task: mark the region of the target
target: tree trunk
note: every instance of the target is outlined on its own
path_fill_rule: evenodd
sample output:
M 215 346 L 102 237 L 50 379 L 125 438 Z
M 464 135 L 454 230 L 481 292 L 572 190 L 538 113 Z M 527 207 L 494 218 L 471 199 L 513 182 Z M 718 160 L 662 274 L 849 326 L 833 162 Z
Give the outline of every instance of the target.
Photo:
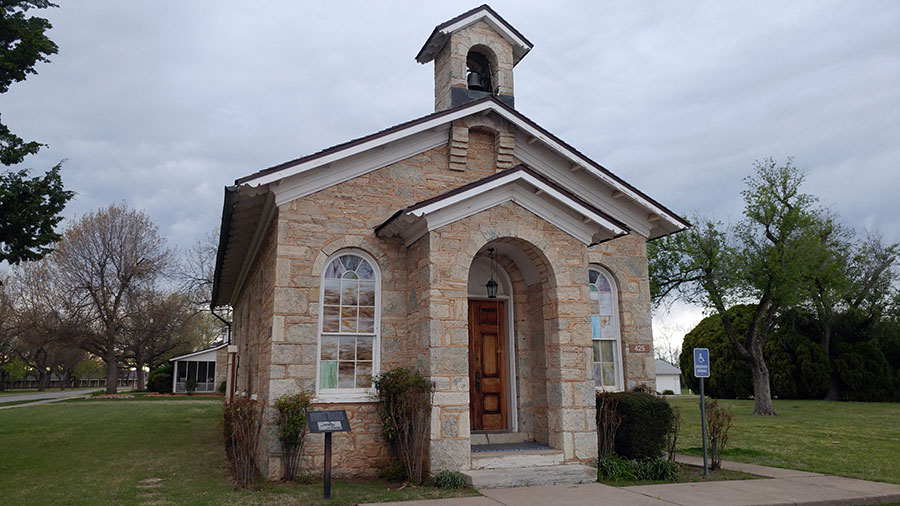
M 754 414 L 772 416 L 776 415 L 772 402 L 771 396 L 769 372 L 764 360 L 760 357 L 756 357 L 757 353 L 752 353 L 750 363 L 752 380 L 754 395 Z
M 107 366 L 107 371 L 106 394 L 117 394 L 117 362 L 114 350 L 109 350 L 105 359 Z
M 840 383 L 836 373 L 832 371 L 829 376 L 828 383 L 827 391 L 826 395 L 825 400 L 834 401 L 840 400 Z
M 146 391 L 146 381 L 143 361 L 137 358 L 136 363 L 137 391 Z

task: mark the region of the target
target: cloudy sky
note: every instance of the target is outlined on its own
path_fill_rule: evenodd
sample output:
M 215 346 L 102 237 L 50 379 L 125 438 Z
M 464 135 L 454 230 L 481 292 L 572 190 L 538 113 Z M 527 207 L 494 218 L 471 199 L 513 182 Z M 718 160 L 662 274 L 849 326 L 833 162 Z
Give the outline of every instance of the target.
M 806 189 L 858 230 L 880 231 L 887 240 L 900 241 L 900 1 L 636 1 L 607 0 L 578 2 L 495 1 L 490 5 L 535 44 L 531 53 L 515 68 L 516 109 L 685 217 L 698 213 L 731 221 L 740 219 L 742 181 L 756 158 L 792 158 L 808 175 Z M 65 158 L 64 183 L 78 194 L 65 213 L 68 218 L 123 200 L 149 214 L 173 246 L 186 247 L 219 225 L 224 187 L 243 175 L 433 111 L 433 69 L 413 59 L 434 26 L 474 6 L 449 2 L 102 1 L 80 2 L 60 0 L 61 8 L 40 12 L 55 25 L 49 36 L 60 46 L 59 54 L 0 98 L 3 121 L 18 135 L 50 145 L 23 165 L 42 171 Z M 699 311 L 676 306 L 669 316 L 657 316 L 657 336 L 682 333 L 698 319 Z

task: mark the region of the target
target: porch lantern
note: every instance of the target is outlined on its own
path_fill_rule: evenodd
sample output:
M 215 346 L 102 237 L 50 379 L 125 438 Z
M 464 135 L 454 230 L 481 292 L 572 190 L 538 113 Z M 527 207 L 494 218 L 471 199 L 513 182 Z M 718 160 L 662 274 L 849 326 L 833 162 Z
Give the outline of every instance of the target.
M 497 296 L 498 283 L 494 279 L 494 248 L 488 248 L 491 258 L 491 276 L 489 280 L 486 284 L 487 295 L 489 299 L 495 299 Z

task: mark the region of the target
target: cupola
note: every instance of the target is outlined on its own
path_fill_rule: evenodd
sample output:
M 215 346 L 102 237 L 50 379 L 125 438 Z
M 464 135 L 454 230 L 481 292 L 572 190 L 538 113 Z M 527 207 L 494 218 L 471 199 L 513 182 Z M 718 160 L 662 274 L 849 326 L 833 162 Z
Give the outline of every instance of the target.
M 435 90 L 435 112 L 440 111 L 491 95 L 513 108 L 514 104 L 513 67 L 532 49 L 531 43 L 519 32 L 487 5 L 483 5 L 436 26 L 416 57 L 417 62 L 424 64 L 434 60 Z

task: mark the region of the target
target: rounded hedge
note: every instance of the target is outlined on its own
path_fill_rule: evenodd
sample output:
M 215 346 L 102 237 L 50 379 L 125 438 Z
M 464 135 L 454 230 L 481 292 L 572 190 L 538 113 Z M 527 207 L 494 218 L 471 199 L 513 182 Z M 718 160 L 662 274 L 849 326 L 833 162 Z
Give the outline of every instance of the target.
M 152 392 L 163 393 L 171 393 L 174 369 L 173 364 L 166 364 L 159 367 L 150 372 L 148 380 L 147 389 Z
M 674 419 L 674 412 L 666 400 L 649 394 L 638 392 L 621 392 L 614 394 L 618 402 L 615 410 L 625 417 L 615 436 L 615 452 L 624 458 L 635 459 L 654 458 L 662 455 L 666 446 L 666 437 L 670 430 Z

